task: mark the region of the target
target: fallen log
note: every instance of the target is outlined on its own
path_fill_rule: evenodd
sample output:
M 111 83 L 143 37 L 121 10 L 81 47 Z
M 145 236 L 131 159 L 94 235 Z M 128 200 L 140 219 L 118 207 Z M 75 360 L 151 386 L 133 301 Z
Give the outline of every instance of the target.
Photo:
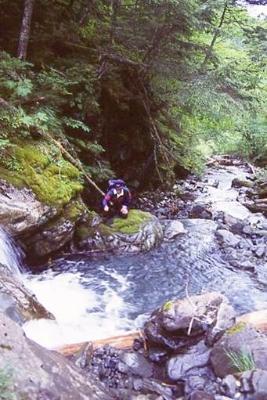
M 133 331 L 124 335 L 91 341 L 94 349 L 108 345 L 116 348 L 122 350 L 128 350 L 132 349 L 132 346 L 135 339 L 142 339 L 142 331 Z M 267 333 L 267 310 L 260 310 L 243 315 L 237 318 L 237 322 L 244 322 L 249 324 L 255 327 L 259 332 Z M 75 354 L 79 352 L 86 342 L 81 343 L 69 344 L 54 350 L 58 352 L 65 356 L 70 356 Z
M 119 336 L 111 337 L 103 339 L 99 339 L 92 341 L 94 349 L 97 348 L 102 347 L 106 345 L 123 350 L 131 350 L 132 346 L 135 339 L 141 339 L 142 337 L 141 332 L 137 331 L 132 331 L 132 332 Z M 83 343 L 78 343 L 66 345 L 61 347 L 54 350 L 66 356 L 70 356 L 80 351 L 80 349 L 84 346 L 85 342 L 81 342 Z
M 267 333 L 267 310 L 260 310 L 258 311 L 252 312 L 241 316 L 237 318 L 237 321 L 240 322 L 244 322 L 249 324 L 253 326 L 258 330 L 263 333 Z

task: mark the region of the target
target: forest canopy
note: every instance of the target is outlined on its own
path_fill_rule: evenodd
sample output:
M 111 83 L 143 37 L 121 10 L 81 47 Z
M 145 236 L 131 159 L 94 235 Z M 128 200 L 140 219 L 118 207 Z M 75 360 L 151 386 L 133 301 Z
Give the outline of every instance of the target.
M 46 132 L 58 141 L 76 158 L 80 160 L 85 171 L 99 183 L 115 175 L 123 177 L 138 188 L 171 183 L 176 175 L 189 171 L 201 172 L 205 158 L 213 153 L 233 153 L 265 165 L 267 158 L 266 107 L 266 20 L 251 18 L 245 9 L 233 0 L 134 0 L 23 0 L 0 0 L 0 123 L 1 127 L 0 146 L 2 157 L 10 146 L 34 140 L 39 141 L 46 140 Z M 14 163 L 10 160 L 4 163 L 12 170 Z

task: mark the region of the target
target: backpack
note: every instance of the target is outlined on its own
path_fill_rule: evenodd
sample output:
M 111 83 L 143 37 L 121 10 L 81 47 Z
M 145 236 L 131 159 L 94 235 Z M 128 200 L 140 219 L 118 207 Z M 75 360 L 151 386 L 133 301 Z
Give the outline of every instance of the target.
M 108 182 L 108 190 L 110 190 L 115 189 L 116 185 L 119 185 L 123 187 L 126 187 L 126 184 L 124 180 L 120 179 L 110 179 Z

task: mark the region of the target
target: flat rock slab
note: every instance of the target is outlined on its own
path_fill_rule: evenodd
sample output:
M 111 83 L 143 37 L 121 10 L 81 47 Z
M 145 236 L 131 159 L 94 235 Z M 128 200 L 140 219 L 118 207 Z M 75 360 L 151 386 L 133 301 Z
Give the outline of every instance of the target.
M 95 378 L 91 378 L 90 375 L 85 376 L 82 372 L 61 355 L 43 348 L 25 337 L 22 328 L 0 312 L 0 342 L 1 346 L 0 369 L 3 372 L 9 369 L 10 373 L 9 389 L 16 397 L 34 400 L 47 399 L 74 400 L 111 400 L 112 397 L 108 395 L 96 381 Z

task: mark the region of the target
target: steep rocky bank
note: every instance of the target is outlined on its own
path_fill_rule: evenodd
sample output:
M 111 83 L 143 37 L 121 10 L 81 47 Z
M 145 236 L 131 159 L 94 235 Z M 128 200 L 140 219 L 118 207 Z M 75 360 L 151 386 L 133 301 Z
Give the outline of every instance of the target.
M 238 398 L 245 400 L 265 399 L 266 394 L 266 337 L 247 324 L 236 324 L 235 310 L 224 295 L 213 293 L 166 302 L 152 314 L 145 324 L 142 337 L 134 342 L 132 351 L 120 351 L 107 346 L 94 351 L 89 343 L 81 353 L 72 358 L 76 366 L 35 344 L 24 337 L 19 326 L 6 318 L 10 317 L 20 323 L 30 316 L 24 312 L 25 305 L 33 309 L 33 317 L 48 316 L 27 298 L 34 299 L 29 292 L 21 307 L 12 288 L 17 285 L 14 279 L 13 287 L 1 291 L 7 306 L 0 309 L 7 315 L 0 315 L 6 329 L 3 333 L 3 347 L 5 354 L 1 368 L 5 371 L 6 360 L 17 365 L 28 357 L 32 360 L 24 375 L 15 368 L 8 381 L 7 388 L 16 382 L 16 392 L 29 398 L 57 398 L 61 389 L 62 399 L 90 398 L 139 399 L 142 395 L 146 400 L 163 399 L 172 400 L 180 398 L 187 399 L 226 400 Z M 111 249 L 131 251 L 148 250 L 164 238 L 164 243 L 177 243 L 180 254 L 184 254 L 182 243 L 189 245 L 190 237 L 186 231 L 201 225 L 201 221 L 208 221 L 210 238 L 206 245 L 208 249 L 211 240 L 216 241 L 227 266 L 235 271 L 239 270 L 251 275 L 263 288 L 266 283 L 266 220 L 261 212 L 251 214 L 245 206 L 253 189 L 253 196 L 258 196 L 254 187 L 254 178 L 249 166 L 231 159 L 224 158 L 212 161 L 212 166 L 202 178 L 192 177 L 187 182 L 177 182 L 173 192 L 160 194 L 158 202 L 145 195 L 139 201 L 143 209 L 155 212 L 159 219 L 154 218 L 151 213 L 132 211 L 127 221 L 117 220 L 105 224 L 94 215 L 93 226 L 85 234 L 80 251 L 97 249 L 97 243 L 102 243 L 101 252 Z M 24 200 L 14 208 L 13 228 L 22 238 L 25 225 L 30 226 L 29 232 L 35 232 L 39 220 L 34 211 L 32 220 Z M 46 210 L 29 191 L 22 190 L 23 196 L 30 195 L 32 207 L 45 215 Z M 3 195 L 6 205 L 12 198 L 13 188 L 5 185 L 8 196 Z M 241 172 L 240 179 L 233 179 L 233 168 L 239 168 Z M 10 282 L 9 273 L 4 268 L 2 276 L 3 282 Z M 96 384 L 98 380 L 102 381 L 108 390 L 108 395 Z M 99 240 L 97 232 L 103 229 L 107 241 Z M 193 260 L 197 263 L 198 249 L 192 251 Z M 221 192 L 221 185 L 227 189 L 227 196 Z M 108 241 L 115 242 L 116 246 L 108 248 Z M 139 248 L 130 247 L 139 239 Z M 21 357 L 18 361 L 13 354 L 13 349 Z M 132 241 L 125 241 L 123 235 L 131 237 Z M 39 367 L 45 364 L 45 375 Z M 70 379 L 66 380 L 66 370 L 70 375 Z M 26 225 L 20 215 L 25 215 Z M 33 374 L 30 384 L 27 379 Z M 229 168 L 225 178 L 225 167 Z M 15 209 L 19 211 L 16 218 Z M 18 290 L 25 295 L 22 288 Z
M 105 383 L 114 397 L 122 400 L 135 399 L 157 400 L 161 399 L 170 400 L 180 399 L 197 400 L 231 400 L 235 399 L 250 400 L 261 400 L 266 398 L 267 394 L 266 380 L 267 374 L 267 336 L 260 333 L 249 323 L 236 321 L 235 311 L 225 297 L 217 293 L 208 293 L 203 295 L 190 297 L 180 300 L 175 300 L 164 304 L 159 309 L 154 311 L 146 323 L 142 335 L 136 337 L 131 350 L 120 350 L 107 346 L 94 350 L 92 344 L 85 344 L 77 354 L 70 356 L 72 360 L 86 371 L 94 374 Z

